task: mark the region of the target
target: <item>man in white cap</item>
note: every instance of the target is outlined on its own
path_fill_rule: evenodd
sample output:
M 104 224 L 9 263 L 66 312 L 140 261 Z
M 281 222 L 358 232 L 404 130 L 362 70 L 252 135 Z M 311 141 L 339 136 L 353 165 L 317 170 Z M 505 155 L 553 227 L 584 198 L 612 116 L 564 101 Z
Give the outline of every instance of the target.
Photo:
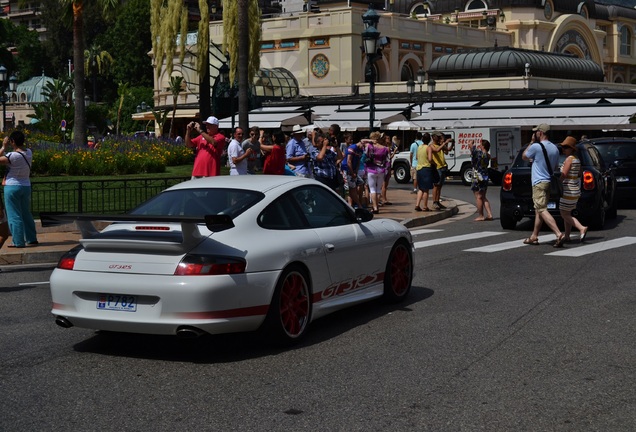
M 303 138 L 304 133 L 300 125 L 294 125 L 292 131 L 291 130 L 292 137 L 286 146 L 286 159 L 288 164 L 294 166 L 293 172 L 298 176 L 305 177 L 310 177 L 310 171 L 309 173 L 308 163 L 310 156 L 306 148 Z
M 538 234 L 544 221 L 556 236 L 557 240 L 553 247 L 562 247 L 565 236 L 559 229 L 552 215 L 547 210 L 547 206 L 550 199 L 550 187 L 552 172 L 557 170 L 559 159 L 559 151 L 556 145 L 549 141 L 548 136 L 550 129 L 549 124 L 540 124 L 532 129 L 533 133 L 532 139 L 533 143 L 527 147 L 522 156 L 524 160 L 532 161 L 531 171 L 532 193 L 532 198 L 535 210 L 535 219 L 533 232 L 530 237 L 524 240 L 524 244 L 539 245 Z
M 195 122 L 188 123 L 185 138 L 185 143 L 187 147 L 196 148 L 196 154 L 193 167 L 192 178 L 219 176 L 221 167 L 221 156 L 225 147 L 225 136 L 219 132 L 219 122 L 216 117 L 210 116 L 203 123 L 206 131 L 202 131 L 201 126 Z M 191 134 L 193 129 L 201 134 L 195 138 L 191 138 Z

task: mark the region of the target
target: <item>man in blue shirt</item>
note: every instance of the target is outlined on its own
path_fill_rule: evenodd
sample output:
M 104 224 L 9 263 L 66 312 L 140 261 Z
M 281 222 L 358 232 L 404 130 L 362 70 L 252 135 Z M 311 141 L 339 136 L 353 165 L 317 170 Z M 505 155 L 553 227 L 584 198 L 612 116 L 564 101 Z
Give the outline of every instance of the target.
M 411 163 L 410 173 L 413 180 L 413 184 L 414 190 L 410 193 L 417 193 L 417 148 L 425 142 L 427 143 L 430 142 L 430 135 L 427 133 L 417 132 L 416 136 L 416 140 L 412 143 L 409 150 Z
M 559 229 L 552 215 L 547 210 L 548 203 L 550 198 L 550 188 L 551 176 L 548 163 L 554 172 L 557 168 L 559 159 L 559 151 L 556 145 L 549 141 L 548 134 L 550 130 L 550 126 L 546 124 L 540 124 L 533 129 L 533 143 L 527 147 L 522 156 L 524 160 L 532 161 L 531 171 L 532 191 L 532 197 L 535 210 L 535 218 L 533 234 L 523 242 L 526 244 L 538 245 L 538 235 L 544 221 L 556 236 L 557 240 L 553 247 L 562 247 L 565 236 Z M 545 153 L 549 157 L 546 161 L 542 145 L 545 149 Z
M 308 161 L 310 157 L 309 153 L 307 152 L 305 144 L 303 140 L 303 131 L 300 125 L 295 125 L 292 130 L 292 137 L 286 146 L 286 155 L 287 163 L 293 166 L 293 171 L 297 176 L 306 177 L 310 177 L 310 173 L 308 167 Z

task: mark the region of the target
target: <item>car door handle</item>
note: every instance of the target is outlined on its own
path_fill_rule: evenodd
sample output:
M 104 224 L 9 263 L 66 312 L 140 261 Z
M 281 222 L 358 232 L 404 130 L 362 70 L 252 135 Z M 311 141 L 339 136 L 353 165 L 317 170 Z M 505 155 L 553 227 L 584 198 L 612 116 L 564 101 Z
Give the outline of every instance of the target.
M 326 243 L 325 246 L 328 252 L 333 252 L 335 249 L 335 245 L 330 243 Z

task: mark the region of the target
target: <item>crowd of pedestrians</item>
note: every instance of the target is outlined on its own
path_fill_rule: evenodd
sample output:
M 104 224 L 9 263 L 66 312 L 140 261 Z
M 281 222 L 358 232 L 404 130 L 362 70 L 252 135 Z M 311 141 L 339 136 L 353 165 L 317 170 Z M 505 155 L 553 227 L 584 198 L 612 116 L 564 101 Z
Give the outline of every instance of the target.
M 226 138 L 220 133 L 218 118 L 211 116 L 200 125 L 194 121 L 188 124 L 184 144 L 196 150 L 192 178 L 196 178 L 220 175 L 221 159 L 226 154 L 230 175 L 245 175 L 260 172 L 264 174 L 300 176 L 317 180 L 345 197 L 354 208 L 367 208 L 378 214 L 380 207 L 393 205 L 386 195 L 391 174 L 391 160 L 399 150 L 399 138 L 373 131 L 368 137 L 355 142 L 352 133 L 343 133 L 337 124 L 332 124 L 326 132 L 318 128 L 307 129 L 295 124 L 287 135 L 281 131 L 271 134 L 256 127 L 249 128 L 249 137 L 244 139 L 244 128 L 236 127 L 231 133 L 231 138 Z

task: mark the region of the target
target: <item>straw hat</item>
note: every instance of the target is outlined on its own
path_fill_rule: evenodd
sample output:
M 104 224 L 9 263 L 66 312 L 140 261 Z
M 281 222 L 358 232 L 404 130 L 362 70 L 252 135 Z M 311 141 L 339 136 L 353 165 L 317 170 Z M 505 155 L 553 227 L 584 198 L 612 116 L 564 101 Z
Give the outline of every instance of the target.
M 567 136 L 561 144 L 561 147 L 564 148 L 568 147 L 574 150 L 576 150 L 576 147 L 577 141 L 574 137 L 570 136 Z

